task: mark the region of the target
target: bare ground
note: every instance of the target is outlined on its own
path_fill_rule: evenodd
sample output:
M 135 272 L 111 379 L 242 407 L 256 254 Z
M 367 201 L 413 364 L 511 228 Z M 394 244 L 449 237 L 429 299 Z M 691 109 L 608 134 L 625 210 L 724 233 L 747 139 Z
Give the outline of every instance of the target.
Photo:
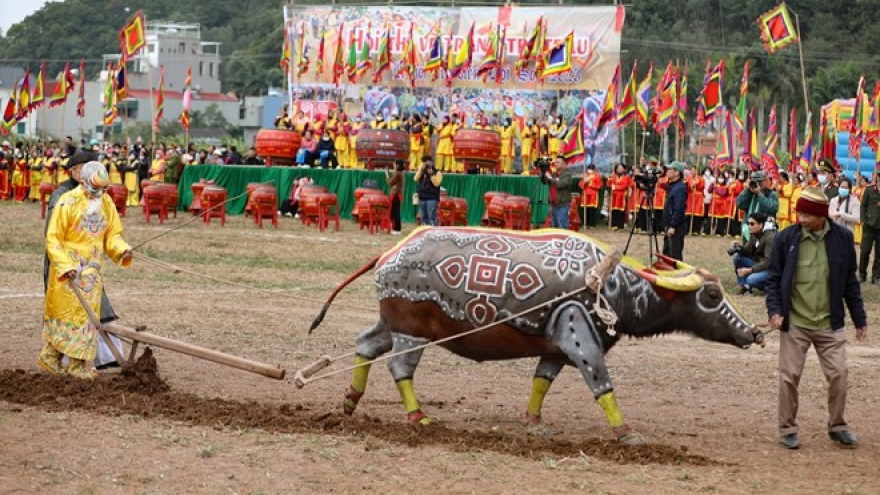
M 618 398 L 627 420 L 650 440 L 648 447 L 624 448 L 613 441 L 603 416 L 579 376 L 567 369 L 549 392 L 544 417 L 556 434 L 549 438 L 530 435 L 520 423 L 535 360 L 476 364 L 437 349 L 427 351 L 415 381 L 424 409 L 439 423 L 425 428 L 409 427 L 389 375 L 381 364 L 374 367 L 367 393 L 354 417 L 343 416 L 340 405 L 350 374 L 340 373 L 298 389 L 291 383 L 294 372 L 324 355 L 338 356 L 351 352 L 357 332 L 373 322 L 376 307 L 370 276 L 364 276 L 343 292 L 319 329 L 309 337 L 307 328 L 334 286 L 372 257 L 393 245 L 399 238 L 369 234 L 346 222 L 341 232 L 320 232 L 284 218 L 279 229 L 258 229 L 246 218 L 235 217 L 223 228 L 197 222 L 149 242 L 142 252 L 183 268 L 177 274 L 137 259 L 133 270 L 108 269 L 108 292 L 125 326 L 145 325 L 157 334 L 285 367 L 288 379 L 275 381 L 154 347 L 155 361 L 142 360 L 140 369 L 121 374 L 108 374 L 89 384 L 39 373 L 34 362 L 41 344 L 42 288 L 42 223 L 37 206 L 2 203 L 0 213 L 0 493 L 133 494 L 308 493 L 565 493 L 656 494 L 692 492 L 745 494 L 762 493 L 880 494 L 880 475 L 874 463 L 880 439 L 878 339 L 871 333 L 865 342 L 854 342 L 849 328 L 850 392 L 848 418 L 861 443 L 857 450 L 840 450 L 825 435 L 825 384 L 812 353 L 801 386 L 802 449 L 789 452 L 776 445 L 776 335 L 770 335 L 767 348 L 744 351 L 683 336 L 624 341 L 607 356 Z M 686 258 L 720 274 L 733 286 L 723 239 L 687 238 Z M 124 222 L 129 243 L 137 244 L 189 219 L 187 215 L 160 226 L 132 213 Z M 730 296 L 757 322 L 765 319 L 761 297 Z M 870 316 L 880 307 L 880 288 L 864 287 Z M 599 229 L 596 237 L 622 247 L 627 236 Z M 636 238 L 632 250 L 637 257 L 646 257 L 646 238 Z M 210 282 L 189 272 L 230 280 L 248 287 Z M 345 357 L 327 371 L 350 365 Z

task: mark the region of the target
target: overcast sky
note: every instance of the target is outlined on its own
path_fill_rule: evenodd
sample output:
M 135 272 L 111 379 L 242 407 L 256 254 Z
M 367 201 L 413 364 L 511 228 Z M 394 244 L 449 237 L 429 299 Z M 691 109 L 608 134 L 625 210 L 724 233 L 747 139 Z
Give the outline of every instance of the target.
M 29 15 L 41 8 L 49 0 L 0 0 L 0 28 L 5 34 L 12 25 L 22 20 Z

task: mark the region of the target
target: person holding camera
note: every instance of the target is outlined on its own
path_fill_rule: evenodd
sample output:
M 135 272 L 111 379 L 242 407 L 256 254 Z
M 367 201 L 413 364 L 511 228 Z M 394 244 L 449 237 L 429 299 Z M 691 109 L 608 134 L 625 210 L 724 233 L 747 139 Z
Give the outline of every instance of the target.
M 437 215 L 440 196 L 440 185 L 442 181 L 442 173 L 436 169 L 430 156 L 427 155 L 422 158 L 422 164 L 419 170 L 415 173 L 414 179 L 417 184 L 417 193 L 419 201 L 419 208 L 421 225 L 437 226 Z
M 663 246 L 663 254 L 672 258 L 683 261 L 683 249 L 687 223 L 686 211 L 688 196 L 688 190 L 682 179 L 684 170 L 683 162 L 674 161 L 667 167 L 666 176 L 668 182 L 666 186 L 666 199 L 663 210 L 664 241 Z
M 574 182 L 571 172 L 567 170 L 567 164 L 565 160 L 562 156 L 558 156 L 552 161 L 556 171 L 545 170 L 543 178 L 545 183 L 550 185 L 549 201 L 551 206 L 551 224 L 552 228 L 569 229 L 569 220 L 570 208 L 572 200 L 571 188 Z
M 732 258 L 737 280 L 737 293 L 742 295 L 747 293 L 751 295 L 753 289 L 764 290 L 769 274 L 768 270 L 770 258 L 776 233 L 775 225 L 768 219 L 767 215 L 761 212 L 755 212 L 748 216 L 747 225 L 751 235 L 745 245 L 738 241 L 733 241 L 727 252 Z
M 772 188 L 767 174 L 761 170 L 753 172 L 747 188 L 740 192 L 736 199 L 736 204 L 737 208 L 745 212 L 746 216 L 758 211 L 769 217 L 775 218 L 778 212 L 779 206 L 778 196 Z M 749 231 L 746 229 L 742 229 L 743 238 L 749 240 Z

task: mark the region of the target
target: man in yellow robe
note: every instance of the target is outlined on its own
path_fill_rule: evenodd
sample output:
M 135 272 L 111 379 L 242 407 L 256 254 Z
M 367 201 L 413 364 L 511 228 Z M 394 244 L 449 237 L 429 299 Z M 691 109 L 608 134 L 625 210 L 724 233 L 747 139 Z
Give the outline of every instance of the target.
M 40 367 L 53 374 L 67 374 L 80 378 L 95 378 L 96 372 L 89 363 L 95 359 L 97 351 L 97 332 L 69 283 L 79 287 L 86 301 L 95 313 L 101 313 L 104 277 L 103 272 L 103 254 L 107 255 L 112 261 L 124 267 L 130 266 L 132 258 L 131 247 L 122 239 L 123 229 L 112 200 L 104 193 L 109 181 L 107 171 L 100 162 L 91 161 L 83 166 L 80 186 L 62 195 L 53 209 L 46 231 L 46 250 L 50 263 L 47 291 L 45 301 L 43 332 L 45 343 L 37 362 Z M 67 357 L 67 364 L 63 365 L 63 357 Z

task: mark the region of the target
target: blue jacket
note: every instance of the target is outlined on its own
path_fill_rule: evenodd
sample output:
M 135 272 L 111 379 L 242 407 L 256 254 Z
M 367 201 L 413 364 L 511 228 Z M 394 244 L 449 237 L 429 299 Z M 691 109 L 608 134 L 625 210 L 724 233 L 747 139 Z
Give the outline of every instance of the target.
M 852 234 L 846 228 L 831 222 L 830 229 L 825 238 L 825 243 L 829 266 L 830 312 L 832 330 L 841 330 L 845 323 L 844 301 L 857 328 L 867 326 L 867 321 L 859 284 L 856 274 L 857 264 Z M 798 223 L 785 229 L 776 235 L 773 249 L 770 256 L 769 277 L 765 287 L 768 316 L 780 314 L 784 317 L 782 331 L 787 331 L 789 326 L 789 316 L 802 228 Z
M 684 183 L 681 179 L 677 181 L 669 183 L 667 187 L 667 194 L 663 212 L 664 228 L 679 227 L 686 223 L 686 210 L 688 190 Z

